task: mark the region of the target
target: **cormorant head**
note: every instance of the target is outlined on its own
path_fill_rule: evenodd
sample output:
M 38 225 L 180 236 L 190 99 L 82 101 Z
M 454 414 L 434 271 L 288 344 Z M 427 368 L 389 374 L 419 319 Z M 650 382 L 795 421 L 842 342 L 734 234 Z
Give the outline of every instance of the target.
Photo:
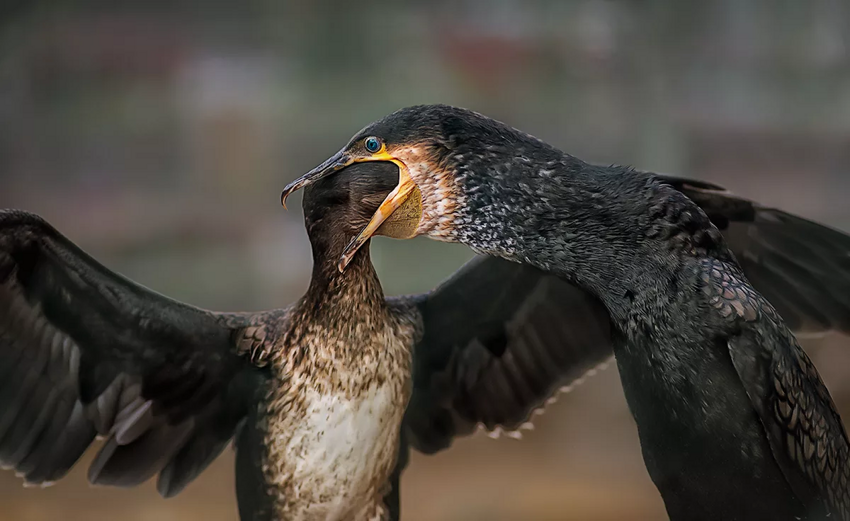
M 396 238 L 409 238 L 425 233 L 439 239 L 448 237 L 452 230 L 455 209 L 462 203 L 463 195 L 456 181 L 457 175 L 468 165 L 472 155 L 481 155 L 481 150 L 498 154 L 499 149 L 510 153 L 517 138 L 525 135 L 501 123 L 469 110 L 443 105 L 423 105 L 401 109 L 369 125 L 355 134 L 343 148 L 323 163 L 287 186 L 282 193 L 283 205 L 289 193 L 336 173 L 352 164 L 368 162 L 388 162 L 398 166 L 398 182 L 380 205 L 366 225 L 344 251 L 338 267 L 342 271 L 358 249 L 373 235 L 381 229 L 381 234 Z M 373 192 L 379 191 L 377 184 Z
M 368 223 L 386 197 L 398 183 L 398 167 L 388 162 L 354 164 L 341 170 L 335 175 L 326 177 L 310 184 L 305 190 L 302 204 L 307 232 L 316 253 L 321 257 L 323 262 L 328 255 L 341 255 L 347 245 Z M 385 227 L 391 227 L 391 223 L 386 223 Z

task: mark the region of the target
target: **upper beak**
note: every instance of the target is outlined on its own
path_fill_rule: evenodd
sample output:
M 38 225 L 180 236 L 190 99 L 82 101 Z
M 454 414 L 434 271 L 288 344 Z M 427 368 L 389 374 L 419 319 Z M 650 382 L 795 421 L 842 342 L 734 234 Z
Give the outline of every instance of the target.
M 348 154 L 341 150 L 318 166 L 302 176 L 288 184 L 284 189 L 281 195 L 281 204 L 286 208 L 286 199 L 292 193 L 348 166 L 354 162 Z

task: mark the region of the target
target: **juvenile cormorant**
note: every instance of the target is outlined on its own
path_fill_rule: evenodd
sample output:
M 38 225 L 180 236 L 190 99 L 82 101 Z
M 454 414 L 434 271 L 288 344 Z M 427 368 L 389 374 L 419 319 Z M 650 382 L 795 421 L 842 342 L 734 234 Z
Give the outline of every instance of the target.
M 399 239 L 420 235 L 470 245 L 475 251 L 534 266 L 576 285 L 601 302 L 610 321 L 613 345 L 627 401 L 638 427 L 645 462 L 673 520 L 757 519 L 761 520 L 850 519 L 850 466 L 847 435 L 830 396 L 815 369 L 776 309 L 797 325 L 850 331 L 850 250 L 846 236 L 777 211 L 764 209 L 721 193 L 713 186 L 615 166 L 605 167 L 588 164 L 518 130 L 472 111 L 438 105 L 404 108 L 366 127 L 333 157 L 286 188 L 282 196 L 355 162 L 390 161 L 400 168 L 399 183 L 340 258 L 339 269 L 343 271 L 355 252 L 388 220 L 396 221 L 391 234 Z M 717 226 L 734 230 L 734 220 L 750 221 L 750 233 L 725 240 Z M 748 275 L 774 304 L 769 303 L 748 281 Z M 742 251 L 732 252 L 736 240 L 749 245 Z
M 92 483 L 127 487 L 139 484 L 158 474 L 158 491 L 167 498 L 181 492 L 234 438 L 239 515 L 244 520 L 292 519 L 398 519 L 398 480 L 410 446 L 430 453 L 448 446 L 453 436 L 471 433 L 478 424 L 515 429 L 561 385 L 565 385 L 611 356 L 607 324 L 569 329 L 539 319 L 542 313 L 588 323 L 601 309 L 591 296 L 538 270 L 491 258 L 477 258 L 430 294 L 385 299 L 365 246 L 352 259 L 344 274 L 335 265 L 350 237 L 363 227 L 398 180 L 398 169 L 390 164 L 358 165 L 311 187 L 303 201 L 305 220 L 313 250 L 314 268 L 308 291 L 289 308 L 257 313 L 213 313 L 170 300 L 107 270 L 34 214 L 0 210 L 0 464 L 17 471 L 29 484 L 45 484 L 63 477 L 99 434 L 108 438 L 88 471 Z M 542 380 L 537 372 L 543 362 L 562 377 Z M 493 394 L 512 392 L 510 401 Z M 402 419 L 412 392 L 410 413 Z

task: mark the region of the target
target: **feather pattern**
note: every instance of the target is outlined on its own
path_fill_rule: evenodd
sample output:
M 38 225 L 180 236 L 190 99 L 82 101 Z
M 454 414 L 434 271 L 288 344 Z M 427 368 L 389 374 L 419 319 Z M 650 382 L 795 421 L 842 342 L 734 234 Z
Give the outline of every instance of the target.
M 532 426 L 533 416 L 555 400 L 557 393 L 605 367 L 613 354 L 608 313 L 595 298 L 570 283 L 526 265 L 484 256 L 474 259 L 433 292 L 413 298 L 424 323 L 424 335 L 416 347 L 414 363 L 415 378 L 414 393 L 405 419 L 411 445 L 428 454 L 448 447 L 454 437 L 468 434 L 479 428 L 491 434 L 514 433 Z M 850 335 L 850 236 L 808 220 L 751 202 L 713 184 L 670 176 L 658 176 L 699 205 L 724 236 L 750 282 L 773 306 L 796 334 L 825 334 L 833 330 Z
M 17 471 L 29 484 L 44 484 L 62 478 L 99 434 L 109 438 L 95 459 L 88 475 L 93 483 L 131 487 L 168 468 L 161 490 L 165 496 L 175 494 L 197 475 L 232 437 L 239 422 L 245 417 L 260 371 L 239 355 L 244 331 L 255 322 L 281 317 L 273 312 L 263 315 L 211 313 L 172 301 L 108 271 L 36 216 L 18 211 L 0 211 L 0 372 L 4 378 L 0 388 L 0 463 Z

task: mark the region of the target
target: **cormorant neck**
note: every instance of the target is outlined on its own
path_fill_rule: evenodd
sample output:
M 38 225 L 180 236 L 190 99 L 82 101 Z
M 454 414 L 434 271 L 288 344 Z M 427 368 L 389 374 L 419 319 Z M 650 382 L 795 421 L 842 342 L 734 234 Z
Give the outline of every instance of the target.
M 336 230 L 312 229 L 309 232 L 313 256 L 313 269 L 310 284 L 303 300 L 304 305 L 319 313 L 325 305 L 338 306 L 348 306 L 358 308 L 373 306 L 383 307 L 384 303 L 384 295 L 378 278 L 370 259 L 370 246 L 368 242 L 361 247 L 343 272 L 339 271 L 338 264 L 345 246 L 353 236 Z
M 676 275 L 682 266 L 683 253 L 698 248 L 713 247 L 722 240 L 704 213 L 681 193 L 648 173 L 636 172 L 624 167 L 601 167 L 587 164 L 566 154 L 553 158 L 551 149 L 546 149 L 544 159 L 537 161 L 532 150 L 496 168 L 484 163 L 467 165 L 467 175 L 457 176 L 466 199 L 454 224 L 456 237 L 478 251 L 529 264 L 558 275 L 597 296 L 605 305 L 615 323 L 627 324 L 636 306 L 671 298 L 678 292 Z
M 388 309 L 379 280 L 370 260 L 369 244 L 365 244 L 356 254 L 343 272 L 339 272 L 337 265 L 344 248 L 353 235 L 339 233 L 326 223 L 312 223 L 308 222 L 308 232 L 312 245 L 314 264 L 310 285 L 307 291 L 294 307 L 287 341 L 292 345 L 298 345 L 313 363 L 320 359 L 334 359 L 342 362 L 348 367 L 355 367 L 366 350 L 373 352 L 379 344 L 374 341 L 375 335 L 386 323 Z

